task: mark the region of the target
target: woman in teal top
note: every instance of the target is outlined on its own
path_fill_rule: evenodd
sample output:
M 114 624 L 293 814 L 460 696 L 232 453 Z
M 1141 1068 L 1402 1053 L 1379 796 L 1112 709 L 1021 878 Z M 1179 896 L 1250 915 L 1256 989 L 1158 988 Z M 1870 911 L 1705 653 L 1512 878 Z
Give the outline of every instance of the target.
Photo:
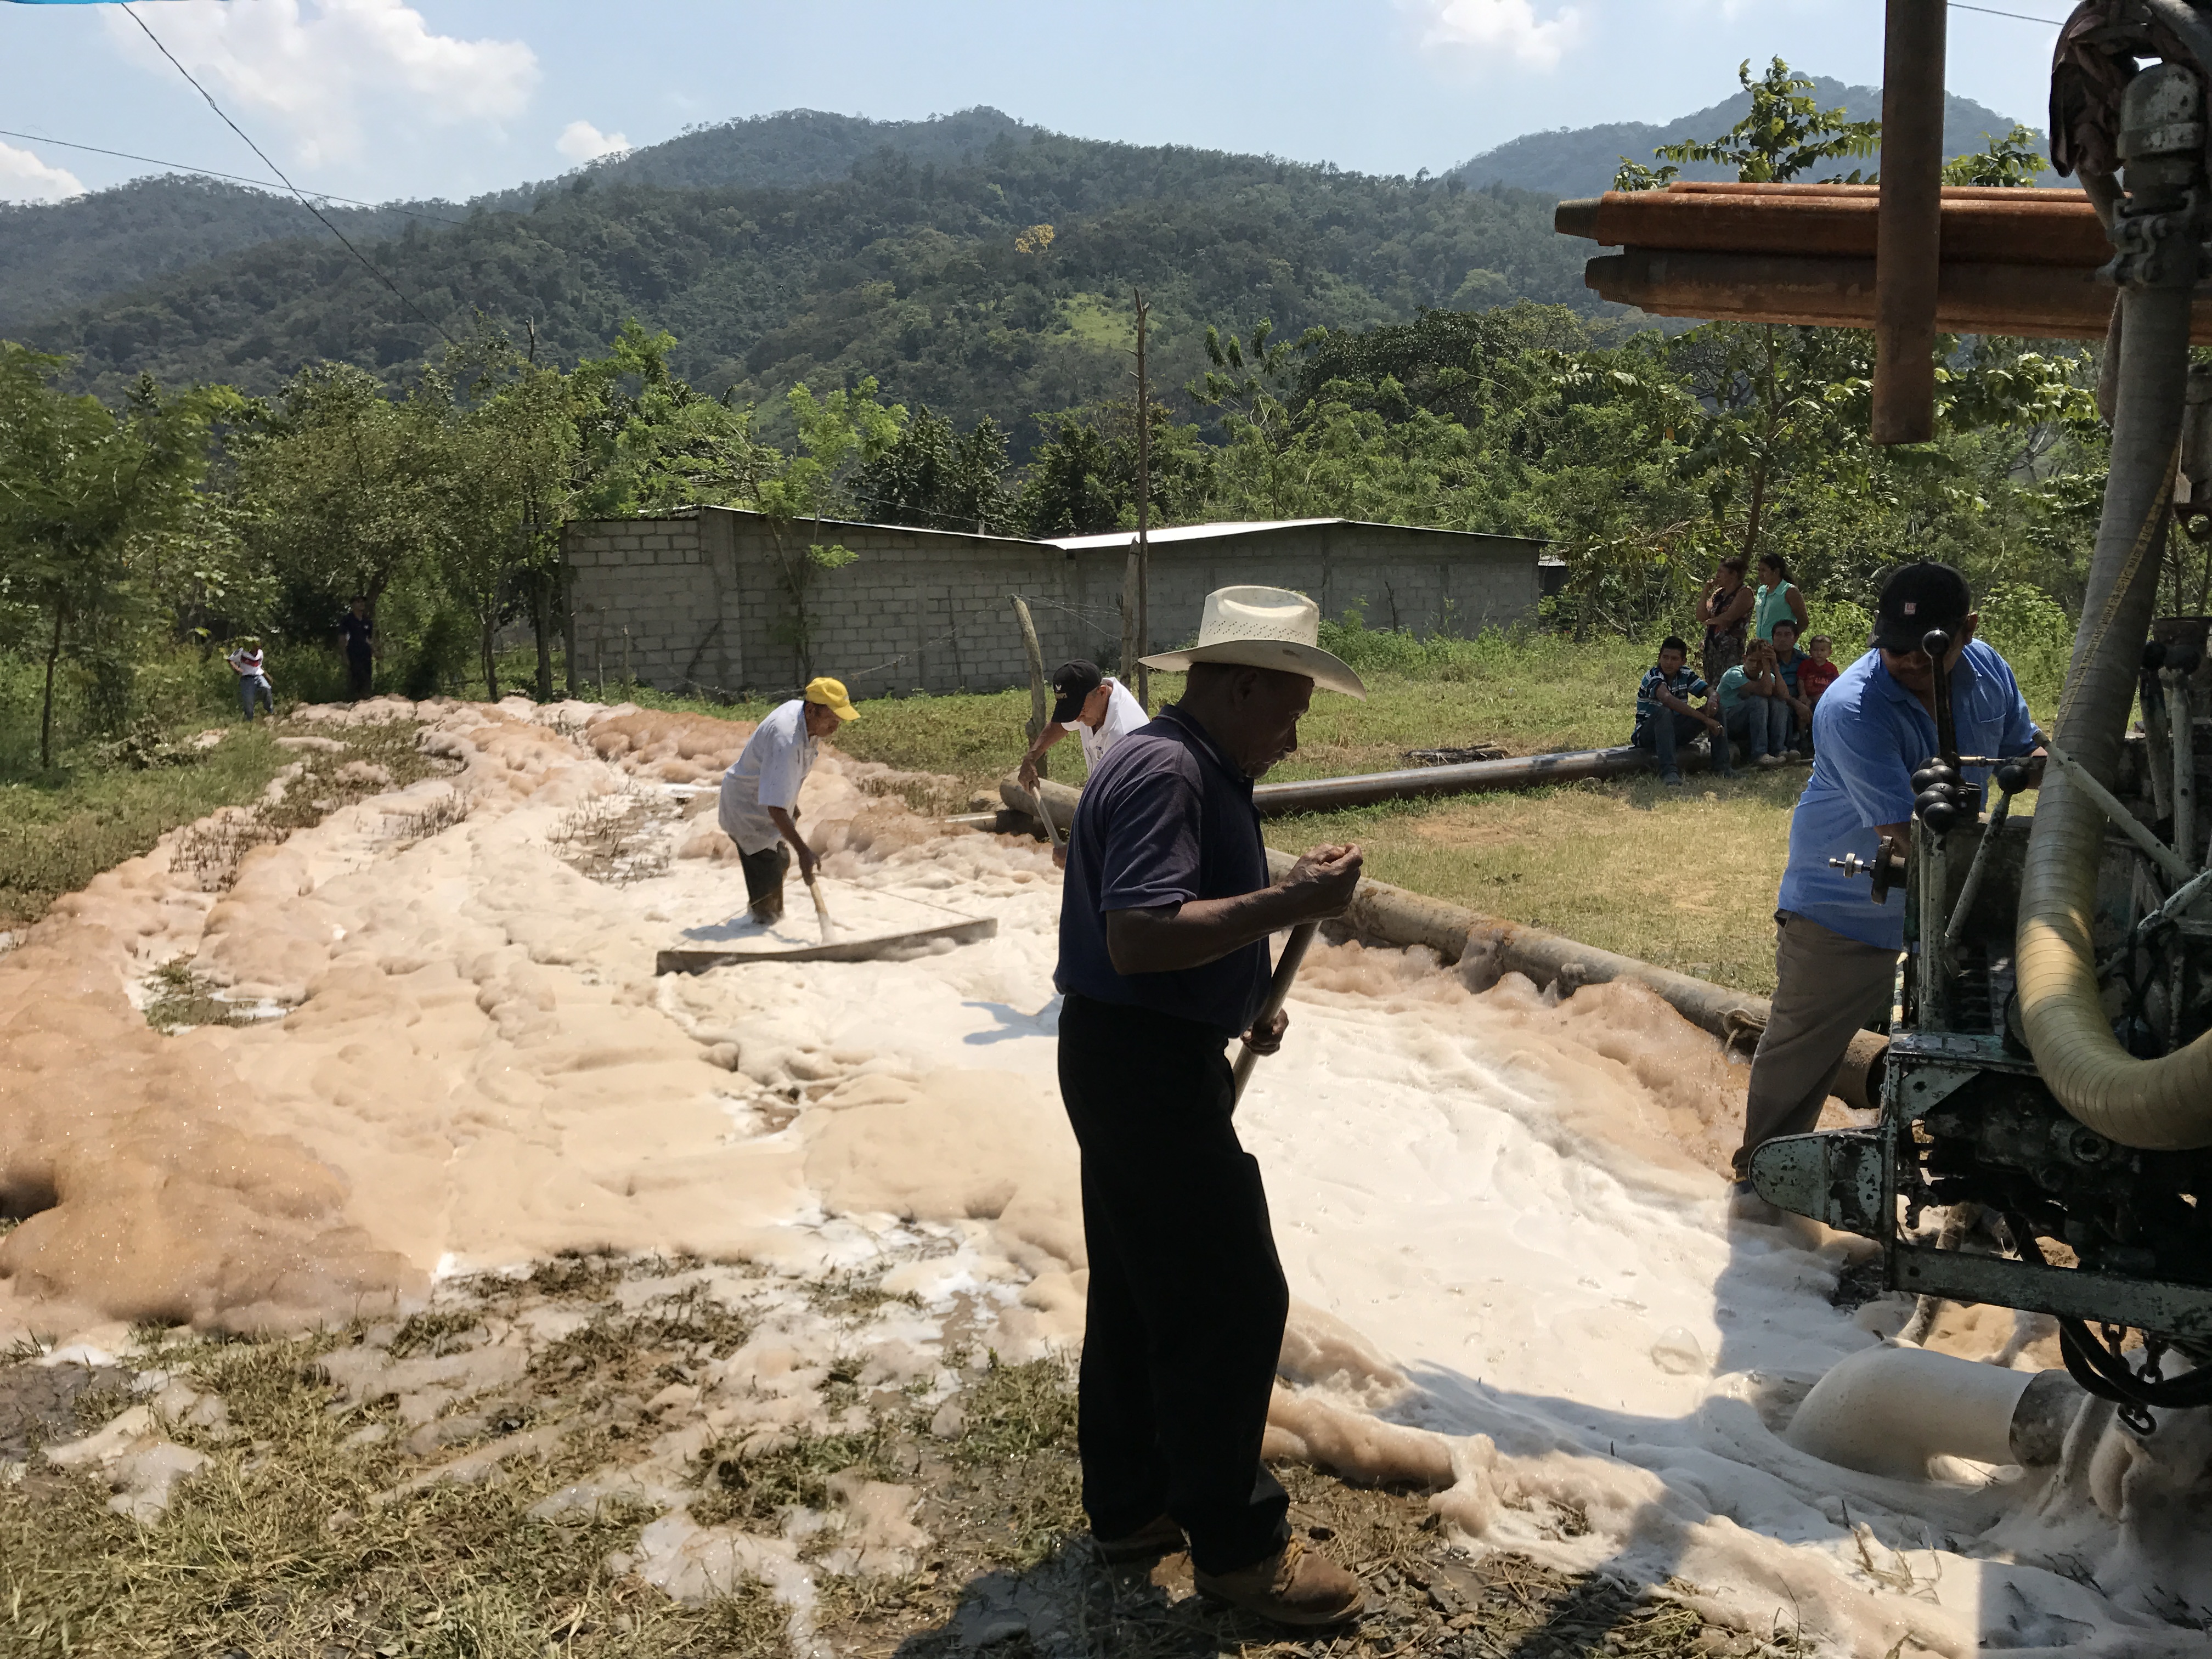
M 1790 580 L 1785 562 L 1779 554 L 1770 552 L 1759 557 L 1757 568 L 1761 581 L 1757 592 L 1753 615 L 1753 638 L 1771 641 L 1775 623 L 1785 617 L 1795 620 L 1802 634 L 1809 617 L 1802 592 Z

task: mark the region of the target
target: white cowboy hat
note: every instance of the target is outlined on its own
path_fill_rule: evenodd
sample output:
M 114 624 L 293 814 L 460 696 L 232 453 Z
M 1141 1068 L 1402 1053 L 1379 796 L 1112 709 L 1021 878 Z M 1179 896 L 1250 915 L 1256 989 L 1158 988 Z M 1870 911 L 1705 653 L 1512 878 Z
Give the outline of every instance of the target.
M 1316 602 L 1295 592 L 1267 586 L 1240 586 L 1215 590 L 1205 599 L 1198 640 L 1193 647 L 1141 658 L 1144 665 L 1165 672 L 1182 672 L 1199 663 L 1224 663 L 1273 670 L 1309 678 L 1318 687 L 1364 700 L 1365 688 L 1357 673 L 1340 659 L 1318 647 L 1320 611 Z

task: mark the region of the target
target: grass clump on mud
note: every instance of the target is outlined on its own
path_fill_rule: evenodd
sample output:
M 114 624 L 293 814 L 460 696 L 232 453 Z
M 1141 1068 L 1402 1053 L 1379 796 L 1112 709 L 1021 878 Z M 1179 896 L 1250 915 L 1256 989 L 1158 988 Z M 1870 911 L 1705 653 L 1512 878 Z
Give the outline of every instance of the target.
M 214 1460 L 158 1523 L 144 1527 L 110 1510 L 102 1482 L 36 1466 L 0 1492 L 0 1649 L 13 1654 L 477 1655 L 715 1654 L 711 1609 L 679 1607 L 644 1584 L 608 1574 L 604 1558 L 632 1540 L 648 1515 L 611 1504 L 558 1522 L 532 1516 L 531 1506 L 583 1470 L 561 1459 L 519 1461 L 497 1480 L 474 1486 L 434 1485 L 389 1497 L 419 1461 L 388 1437 L 363 1437 L 377 1414 L 339 1410 L 313 1365 L 327 1339 L 200 1346 L 174 1357 L 189 1364 L 195 1385 L 222 1394 L 233 1426 L 227 1435 L 175 1428 L 173 1438 Z
M 208 1025 L 241 1026 L 255 1023 L 253 1012 L 221 997 L 215 984 L 198 973 L 190 957 L 179 957 L 160 965 L 148 976 L 143 1011 L 148 1024 L 166 1034 Z

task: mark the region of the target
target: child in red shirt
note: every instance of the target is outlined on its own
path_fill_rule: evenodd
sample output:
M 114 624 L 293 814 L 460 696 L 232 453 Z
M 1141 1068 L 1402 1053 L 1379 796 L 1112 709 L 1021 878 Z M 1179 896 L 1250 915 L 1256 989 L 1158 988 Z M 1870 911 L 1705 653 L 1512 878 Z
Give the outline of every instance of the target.
M 1797 672 L 1797 694 L 1808 704 L 1816 708 L 1820 696 L 1838 676 L 1840 671 L 1831 659 L 1832 641 L 1826 635 L 1815 635 L 1806 641 L 1807 659 L 1799 665 Z

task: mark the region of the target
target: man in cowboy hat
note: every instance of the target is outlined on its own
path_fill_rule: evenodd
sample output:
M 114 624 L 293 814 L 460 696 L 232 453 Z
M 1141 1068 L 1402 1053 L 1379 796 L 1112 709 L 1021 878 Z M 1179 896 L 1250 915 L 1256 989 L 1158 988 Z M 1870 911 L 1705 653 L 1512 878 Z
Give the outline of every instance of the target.
M 842 722 L 859 718 L 841 681 L 822 676 L 809 682 L 799 698 L 784 702 L 763 720 L 721 781 L 717 822 L 738 848 L 752 919 L 763 925 L 774 925 L 784 912 L 783 885 L 795 852 L 803 879 L 811 879 L 818 859 L 796 827 L 798 794 L 816 759 L 817 740 L 833 734 Z
M 1341 913 L 1352 897 L 1362 863 L 1356 846 L 1322 846 L 1304 855 L 1279 884 L 1271 883 L 1251 784 L 1297 746 L 1297 725 L 1316 685 L 1364 699 L 1364 685 L 1347 665 L 1317 647 L 1319 609 L 1299 593 L 1238 586 L 1208 595 L 1195 647 L 1145 659 L 1147 667 L 1188 672 L 1183 698 L 1117 744 L 1088 780 L 1077 811 L 1062 896 L 1058 1074 L 1079 1146 L 1090 1277 L 1079 1420 L 1085 1504 L 1106 1559 L 1134 1562 L 1188 1545 L 1200 1590 L 1281 1623 L 1322 1626 L 1356 1617 L 1364 1598 L 1351 1573 L 1303 1547 L 1286 1526 L 1287 1498 L 1259 1456 L 1289 1301 L 1258 1170 L 1234 1134 L 1231 1038 L 1273 1053 L 1287 1021 L 1253 1024 L 1270 980 L 1269 934 Z

